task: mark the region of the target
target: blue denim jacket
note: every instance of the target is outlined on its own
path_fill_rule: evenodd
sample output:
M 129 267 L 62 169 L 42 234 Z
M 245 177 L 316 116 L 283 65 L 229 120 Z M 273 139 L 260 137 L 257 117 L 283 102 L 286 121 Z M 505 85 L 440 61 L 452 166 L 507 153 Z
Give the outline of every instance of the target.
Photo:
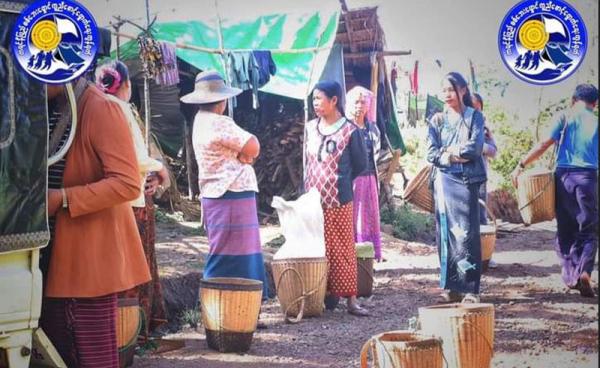
M 484 141 L 484 119 L 482 114 L 478 111 L 474 111 L 465 115 L 466 127 L 468 131 L 464 138 L 459 140 L 460 152 L 460 157 L 470 160 L 462 165 L 462 179 L 465 184 L 472 184 L 485 182 L 487 179 L 482 153 Z M 431 119 L 429 124 L 427 161 L 431 163 L 436 168 L 447 168 L 440 161 L 444 146 L 441 140 L 441 135 L 440 128 L 444 121 L 444 113 L 437 113 Z

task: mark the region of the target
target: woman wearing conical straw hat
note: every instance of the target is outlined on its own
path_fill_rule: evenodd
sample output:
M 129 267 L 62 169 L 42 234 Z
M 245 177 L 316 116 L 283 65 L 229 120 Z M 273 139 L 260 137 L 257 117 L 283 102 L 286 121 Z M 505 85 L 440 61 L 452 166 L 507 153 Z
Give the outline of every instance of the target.
M 193 125 L 192 141 L 198 166 L 198 177 L 204 225 L 207 231 L 210 247 L 203 271 L 203 278 L 222 277 L 238 277 L 263 281 L 263 299 L 268 295 L 260 239 L 256 200 L 258 189 L 257 180 L 252 164 L 259 155 L 260 146 L 257 138 L 237 125 L 230 117 L 223 115 L 226 109 L 228 99 L 242 93 L 240 89 L 229 87 L 216 71 L 209 70 L 199 73 L 195 79 L 195 90 L 181 98 L 182 102 L 199 106 Z

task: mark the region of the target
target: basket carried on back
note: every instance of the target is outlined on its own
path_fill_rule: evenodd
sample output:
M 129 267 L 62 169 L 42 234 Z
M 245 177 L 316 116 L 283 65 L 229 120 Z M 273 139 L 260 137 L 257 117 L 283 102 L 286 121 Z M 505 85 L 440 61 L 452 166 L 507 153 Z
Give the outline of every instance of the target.
M 480 199 L 479 201 L 480 205 L 484 207 L 487 215 L 491 219 L 491 224 L 485 225 L 480 226 L 481 251 L 482 265 L 482 269 L 484 272 L 487 271 L 489 263 L 495 249 L 497 228 L 496 219 L 489 209 L 486 205 L 484 201 Z
M 263 286 L 262 281 L 240 278 L 220 277 L 200 280 L 200 290 L 202 322 L 205 328 L 207 344 L 211 348 L 223 352 L 244 352 L 249 350 L 257 323 L 260 310 Z
M 144 317 L 137 298 L 119 298 L 117 302 L 117 319 L 116 323 L 117 337 L 117 344 L 119 352 L 119 359 L 120 367 L 126 367 L 132 365 L 138 337 L 142 328 Z
M 404 192 L 404 199 L 421 209 L 428 212 L 433 213 L 435 208 L 434 205 L 433 194 L 430 187 L 430 177 L 433 169 L 432 165 L 426 164 L 408 184 Z
M 273 260 L 271 264 L 277 295 L 283 312 L 287 321 L 294 323 L 298 322 L 304 317 L 321 316 L 323 312 L 327 283 L 328 262 L 326 257 L 319 258 L 294 258 L 278 260 Z
M 426 336 L 414 331 L 390 331 L 373 337 L 363 345 L 361 353 L 361 368 L 367 368 L 368 364 L 368 355 L 370 350 L 373 360 L 373 367 L 378 368 L 390 367 L 395 368 L 443 368 L 443 357 L 442 344 L 441 340 L 432 336 Z
M 492 304 L 475 303 L 471 304 L 452 304 L 424 307 L 419 308 L 419 320 L 422 334 L 433 335 L 442 339 L 443 343 L 443 352 L 450 368 L 489 368 L 492 361 L 494 341 L 494 308 Z
M 552 221 L 555 217 L 555 185 L 553 172 L 548 170 L 531 170 L 519 176 L 518 181 L 517 199 L 520 212 L 524 222 L 527 225 L 533 224 L 545 221 Z

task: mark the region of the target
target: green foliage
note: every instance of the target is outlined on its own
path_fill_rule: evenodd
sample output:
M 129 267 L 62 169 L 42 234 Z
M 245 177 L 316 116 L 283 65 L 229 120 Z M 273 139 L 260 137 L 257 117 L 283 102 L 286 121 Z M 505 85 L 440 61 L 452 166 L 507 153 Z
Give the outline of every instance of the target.
M 185 222 L 182 211 L 176 211 L 172 213 L 165 212 L 165 211 L 158 207 L 156 207 L 155 214 L 155 219 L 157 224 L 161 224 L 170 229 L 173 228 L 177 230 L 181 235 L 188 236 L 205 236 L 206 234 L 204 227 L 196 223 L 190 223 L 184 224 Z
M 195 329 L 199 326 L 201 316 L 198 308 L 193 308 L 195 309 L 188 309 L 182 312 L 180 319 L 181 324 L 184 325 L 188 324 L 191 328 Z
M 157 341 L 150 339 L 148 340 L 142 344 L 138 344 L 135 348 L 135 353 L 138 357 L 142 357 L 148 354 L 150 354 L 158 349 L 159 345 Z
M 509 190 L 514 190 L 511 181 L 510 175 L 521 159 L 533 146 L 534 142 L 533 135 L 529 130 L 515 130 L 508 122 L 500 125 L 496 133 L 496 142 L 499 147 L 499 152 L 495 159 L 491 161 L 491 169 L 499 173 L 502 179 L 500 183 L 498 183 L 501 188 Z
M 279 235 L 279 236 L 273 239 L 266 243 L 265 244 L 266 247 L 279 248 L 283 245 L 285 241 L 285 237 L 283 235 Z
M 393 210 L 387 208 L 381 209 L 381 223 L 393 225 L 393 235 L 397 238 L 409 241 L 421 240 L 424 234 L 430 234 L 434 232 L 435 226 L 432 215 L 416 211 L 408 204 L 404 204 Z
M 155 211 L 155 220 L 157 223 L 175 225 L 179 224 L 179 220 L 178 220 L 176 215 L 170 214 L 157 207 Z M 180 221 L 183 221 L 182 217 Z

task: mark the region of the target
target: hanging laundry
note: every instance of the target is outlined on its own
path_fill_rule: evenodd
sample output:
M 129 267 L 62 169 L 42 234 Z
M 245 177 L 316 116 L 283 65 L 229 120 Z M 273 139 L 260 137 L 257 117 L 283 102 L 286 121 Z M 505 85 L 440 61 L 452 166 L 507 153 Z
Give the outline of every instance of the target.
M 142 62 L 144 70 L 148 78 L 156 78 L 161 72 L 164 68 L 163 63 L 163 58 L 161 50 L 159 43 L 155 40 L 144 35 L 139 37 L 138 38 L 138 43 L 140 47 L 140 58 Z
M 251 52 L 231 52 L 228 57 L 229 65 L 229 79 L 232 87 L 236 87 L 244 90 L 248 90 L 252 89 L 253 93 L 253 107 L 254 109 L 258 108 L 258 79 L 259 75 L 258 66 L 256 60 Z M 236 108 L 237 104 L 235 97 L 232 101 L 232 106 Z
M 382 137 L 387 137 L 387 127 L 390 122 L 390 118 L 387 112 L 386 108 L 384 88 L 385 88 L 384 84 L 380 83 L 378 87 L 377 102 L 375 113 L 377 118 L 376 119 L 376 124 L 380 132 L 382 138 L 381 140 L 381 150 L 384 150 L 388 148 L 387 140 Z
M 98 57 L 110 57 L 111 43 L 111 33 L 110 29 L 98 27 L 99 39 L 99 44 L 97 54 Z
M 176 48 L 173 44 L 166 42 L 161 41 L 159 44 L 163 60 L 162 64 L 163 68 L 156 77 L 156 83 L 160 85 L 169 86 L 178 84 L 180 80 L 179 76 L 176 52 Z
M 251 52 L 252 53 L 256 62 L 258 70 L 258 84 L 257 89 L 267 84 L 270 80 L 271 75 L 275 75 L 277 68 L 275 63 L 272 57 L 271 51 L 267 50 L 256 50 Z

